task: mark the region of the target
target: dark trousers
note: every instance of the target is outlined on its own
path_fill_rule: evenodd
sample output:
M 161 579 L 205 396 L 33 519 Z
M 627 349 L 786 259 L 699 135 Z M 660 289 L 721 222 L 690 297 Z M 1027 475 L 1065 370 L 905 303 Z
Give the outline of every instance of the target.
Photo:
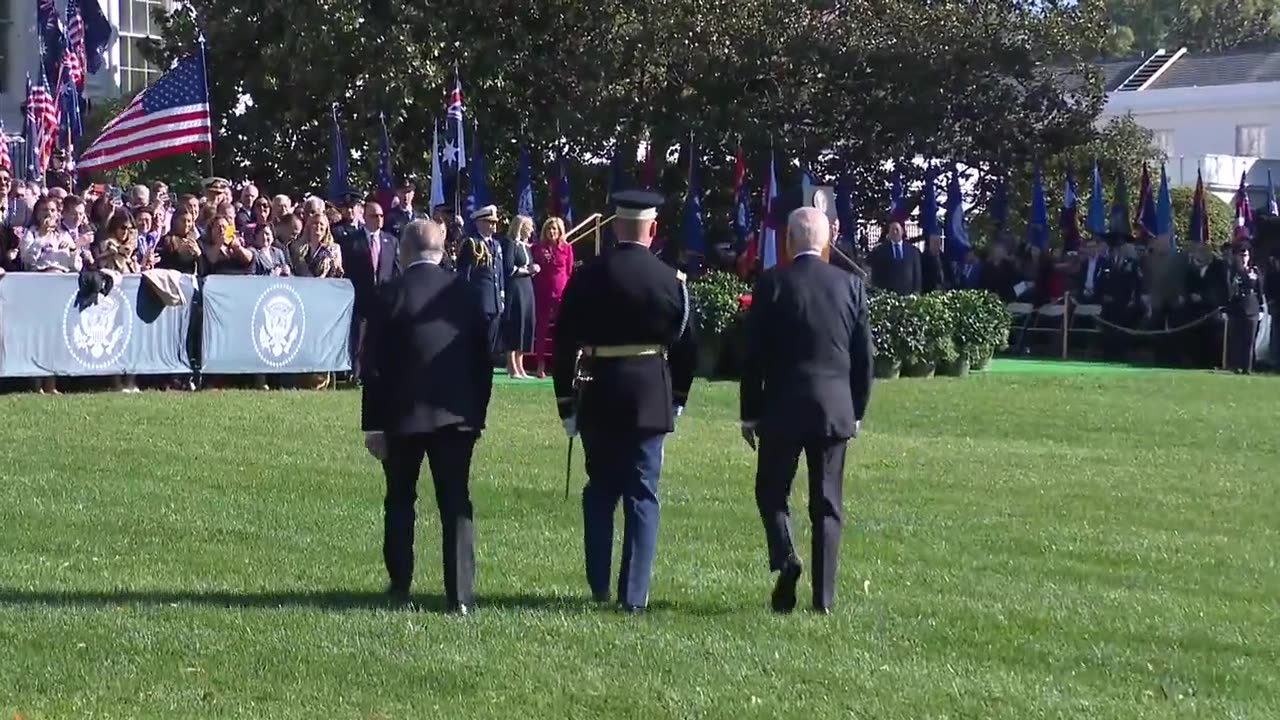
M 495 354 L 501 352 L 501 340 L 500 336 L 501 324 L 501 313 L 494 315 L 486 315 L 488 322 L 488 340 L 490 353 Z
M 598 598 L 608 598 L 610 583 L 614 514 L 620 499 L 623 504 L 624 529 L 617 592 L 618 603 L 643 608 L 647 603 L 659 521 L 658 483 L 662 465 L 664 434 L 645 431 L 619 432 L 583 430 L 582 439 L 588 483 L 583 489 L 584 551 L 587 580 L 593 595 Z
M 451 604 L 472 604 L 473 598 L 474 562 L 472 508 L 468 487 L 470 467 L 477 434 L 448 428 L 427 434 L 388 436 L 388 456 L 383 465 L 388 486 L 384 506 L 384 561 L 393 588 L 407 591 L 412 581 L 414 562 L 413 555 L 416 488 L 424 456 L 428 461 L 441 520 L 445 599 Z
M 1227 369 L 1248 372 L 1252 372 L 1255 349 L 1258 320 L 1257 316 L 1245 316 L 1229 315 L 1227 323 Z
M 848 439 L 823 438 L 804 440 L 764 434 L 760 439 L 756 480 L 756 501 L 764 524 L 770 569 L 776 571 L 798 560 L 794 549 L 788 501 L 801 450 L 806 454 L 809 482 L 809 516 L 812 526 L 813 605 L 820 608 L 830 608 L 834 600 L 838 552 L 840 543 L 843 509 L 843 472 Z

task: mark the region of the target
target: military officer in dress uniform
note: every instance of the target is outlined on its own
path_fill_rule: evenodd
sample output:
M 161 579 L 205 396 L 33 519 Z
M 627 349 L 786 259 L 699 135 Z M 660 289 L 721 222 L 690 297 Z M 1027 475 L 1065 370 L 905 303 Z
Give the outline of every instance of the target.
M 45 184 L 47 189 L 60 188 L 70 194 L 73 190 L 73 174 L 66 169 L 67 152 L 63 149 L 56 149 L 51 152 L 49 168 L 46 173 Z
M 229 181 L 224 178 L 218 177 L 210 177 L 205 180 L 203 184 L 205 195 L 207 205 L 216 210 L 222 202 L 231 202 L 231 185 Z
M 477 230 L 477 236 L 468 238 L 461 243 L 456 261 L 457 271 L 475 290 L 490 321 L 490 353 L 498 352 L 499 327 L 505 301 L 505 276 L 502 270 L 504 264 L 501 243 L 496 236 L 499 212 L 495 206 L 490 205 L 478 209 L 472 213 L 471 218 Z
M 387 213 L 387 228 L 392 234 L 399 236 L 403 228 L 409 223 L 419 218 L 413 207 L 413 203 L 416 191 L 416 178 L 407 175 L 401 182 L 397 189 L 397 197 L 398 205 L 392 208 L 384 208 Z
M 642 612 L 647 605 L 659 520 L 658 483 L 662 464 L 664 440 L 686 404 L 697 359 L 689 299 L 684 277 L 650 252 L 656 229 L 657 210 L 664 198 L 655 192 L 632 190 L 614 194 L 617 211 L 613 224 L 617 245 L 611 252 L 591 260 L 573 274 L 564 292 L 553 340 L 554 382 L 559 414 L 570 439 L 581 433 L 588 481 L 582 492 L 586 576 L 594 598 L 599 602 L 609 601 L 614 513 L 619 500 L 623 501 L 624 529 L 616 599 L 626 612 Z

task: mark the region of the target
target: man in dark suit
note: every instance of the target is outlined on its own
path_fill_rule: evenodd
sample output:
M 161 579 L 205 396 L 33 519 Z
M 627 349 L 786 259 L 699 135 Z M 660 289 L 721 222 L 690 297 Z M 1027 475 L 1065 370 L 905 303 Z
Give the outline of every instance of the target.
M 588 482 L 582 493 L 586 574 L 594 599 L 601 603 L 609 600 L 614 514 L 620 499 L 623 503 L 624 530 L 616 599 L 626 612 L 642 612 L 647 605 L 659 520 L 658 485 L 662 465 L 664 440 L 686 404 L 696 364 L 696 345 L 691 325 L 689 297 L 683 274 L 663 263 L 650 249 L 656 230 L 657 208 L 664 199 L 656 193 L 633 190 L 614 193 L 616 245 L 607 253 L 590 260 L 572 275 L 565 289 L 555 329 L 553 346 L 554 382 L 559 415 L 571 439 L 581 430 Z
M 922 290 L 922 263 L 921 254 L 917 248 L 904 241 L 904 229 L 901 223 L 894 221 L 886 225 L 884 239 L 871 251 L 869 259 L 872 284 L 877 288 L 903 295 L 919 294 Z
M 858 436 L 869 399 L 873 375 L 872 346 L 867 302 L 862 280 L 823 262 L 820 255 L 831 239 L 825 217 L 816 208 L 800 208 L 789 215 L 786 244 L 795 258 L 789 266 L 764 274 L 755 286 L 746 326 L 748 345 L 740 388 L 743 439 L 757 451 L 756 500 L 764 525 L 771 570 L 779 573 L 771 600 L 775 612 L 791 612 L 796 606 L 796 588 L 802 567 L 793 546 L 788 500 L 800 453 L 805 452 L 809 473 L 809 514 L 812 524 L 813 606 L 818 612 L 829 613 L 833 605 L 842 519 L 843 472 L 848 439 Z
M 376 289 L 392 280 L 400 271 L 398 252 L 399 243 L 396 237 L 384 229 L 385 211 L 376 200 L 371 199 L 365 203 L 363 214 L 366 219 L 363 229 L 350 229 L 339 242 L 343 253 L 346 277 L 352 282 L 355 294 L 355 307 L 353 328 L 357 355 L 357 374 L 363 376 L 368 364 L 360 356 L 364 350 L 367 317 L 370 303 L 375 297 Z
M 371 368 L 364 386 L 362 424 L 369 452 L 383 463 L 387 486 L 384 510 L 384 559 L 390 580 L 389 593 L 394 601 L 407 601 L 412 577 L 416 487 L 425 454 L 429 463 L 441 520 L 445 596 L 451 611 L 467 615 L 473 607 L 474 564 L 472 510 L 468 484 L 473 448 L 485 424 L 493 377 L 487 346 L 487 320 L 473 291 L 461 278 L 439 266 L 444 250 L 445 228 L 431 221 L 415 221 L 404 227 L 400 241 L 405 268 L 402 274 L 377 290 L 377 303 L 370 313 Z

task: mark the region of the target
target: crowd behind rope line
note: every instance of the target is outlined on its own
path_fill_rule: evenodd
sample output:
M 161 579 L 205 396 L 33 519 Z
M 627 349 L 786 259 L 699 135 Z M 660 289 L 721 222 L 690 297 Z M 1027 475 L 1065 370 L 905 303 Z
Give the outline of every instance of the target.
M 0 230 L 0 274 L 19 272 L 70 273 L 104 269 L 126 275 L 161 268 L 199 276 L 238 275 L 349 278 L 359 293 L 399 273 L 397 233 L 416 216 L 414 201 L 416 189 L 412 178 L 402 182 L 388 208 L 374 198 L 350 192 L 335 206 L 313 195 L 296 204 L 289 195 L 265 196 L 253 183 L 244 184 L 234 195 L 229 182 L 215 178 L 206 181 L 203 196 L 183 195 L 173 199 L 165 182 L 99 193 L 94 186 L 75 194 L 54 181 L 45 185 L 14 179 L 9 170 L 0 167 L 0 190 L 7 202 Z M 562 292 L 574 267 L 573 247 L 566 242 L 566 225 L 558 218 L 547 218 L 535 240 L 533 220 L 519 215 L 509 223 L 507 237 L 501 239 L 507 283 L 524 303 L 508 302 L 501 323 L 508 373 L 515 378 L 546 377 L 556 316 Z M 431 215 L 449 229 L 445 266 L 454 267 L 463 239 L 462 222 L 447 207 L 438 207 Z M 333 379 L 331 375 L 251 378 L 254 387 L 326 387 Z M 148 378 L 143 385 L 168 389 L 194 388 L 190 378 Z M 140 391 L 136 377 L 110 378 L 111 389 L 132 393 Z M 370 238 L 380 238 L 390 251 L 384 263 L 370 257 Z M 32 388 L 43 393 L 59 393 L 58 379 L 36 378 Z M 230 378 L 205 378 L 214 387 L 242 381 Z M 363 336 L 357 308 L 356 354 Z
M 846 235 L 836 242 L 831 261 L 861 275 L 875 289 L 906 295 L 960 289 L 980 289 L 995 293 L 1015 311 L 1029 319 L 1040 309 L 1069 301 L 1071 308 L 1083 309 L 1070 327 L 1097 330 L 1097 349 L 1106 360 L 1123 361 L 1144 355 L 1162 364 L 1209 368 L 1222 365 L 1224 336 L 1227 344 L 1226 367 L 1240 373 L 1253 372 L 1260 317 L 1280 298 L 1280 257 L 1259 257 L 1245 236 L 1217 249 L 1199 243 L 1179 252 L 1165 235 L 1142 240 L 1123 233 L 1085 239 L 1078 249 L 1042 248 L 1028 242 L 1016 243 L 1004 238 L 967 251 L 962 258 L 948 257 L 942 236 L 907 238 L 903 223 L 888 222 L 881 228 L 870 228 L 877 242 L 858 243 Z M 1280 314 L 1272 312 L 1269 357 L 1273 366 L 1280 355 Z M 759 269 L 739 255 L 736 271 L 750 281 Z M 1064 317 L 1050 318 L 1046 327 L 1061 327 Z M 1014 337 L 1015 350 L 1027 335 Z M 838 223 L 833 223 L 833 235 L 839 237 Z

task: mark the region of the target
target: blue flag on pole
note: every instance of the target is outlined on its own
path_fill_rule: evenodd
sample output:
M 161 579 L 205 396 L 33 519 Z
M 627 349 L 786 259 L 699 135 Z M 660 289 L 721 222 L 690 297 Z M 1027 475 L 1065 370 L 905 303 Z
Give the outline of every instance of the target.
M 1092 173 L 1091 190 L 1087 221 L 1089 232 L 1099 239 L 1107 233 L 1107 217 L 1102 176 L 1098 162 L 1095 160 Z
M 430 186 L 430 209 L 433 213 L 436 208 L 446 206 L 443 178 L 441 172 L 441 161 L 439 135 L 439 127 L 437 121 L 433 118 L 433 129 Z
M 1007 181 L 1002 176 L 995 187 L 988 207 L 997 241 L 1002 240 L 1007 230 L 1008 216 L 1008 206 Z
M 1155 221 L 1155 236 L 1168 233 L 1170 248 L 1176 250 L 1176 241 L 1169 181 L 1165 165 L 1162 163 L 1161 174 L 1161 181 L 1156 202 Z
M 774 158 L 771 152 L 768 186 L 766 191 L 762 222 L 761 259 L 763 269 L 767 270 L 778 264 L 777 229 L 773 217 L 773 208 L 778 196 L 778 191 Z
M 526 146 L 521 145 L 518 154 L 518 161 L 516 175 L 516 214 L 532 218 L 534 217 L 534 204 L 532 184 L 532 176 L 530 156 Z
M 691 144 L 689 156 L 689 163 L 688 188 L 685 201 L 683 229 L 685 242 L 684 249 L 692 255 L 700 256 L 705 255 L 700 181 L 698 172 L 697 151 Z
M 56 87 L 68 46 L 67 33 L 54 0 L 37 0 L 37 30 L 39 38 L 41 64 L 47 86 Z
M 475 232 L 474 224 L 470 219 L 471 214 L 480 208 L 492 204 L 487 186 L 486 168 L 477 126 L 473 126 L 472 144 L 472 155 L 468 172 L 469 188 L 465 201 L 466 229 L 471 233 Z
M 1027 239 L 1029 243 L 1042 249 L 1047 249 L 1049 238 L 1047 211 L 1047 205 L 1039 162 L 1035 163 L 1032 193 L 1032 200 L 1028 220 Z
M 920 215 L 921 230 L 926 238 L 943 234 L 938 223 L 938 211 L 936 187 L 936 171 L 931 165 L 926 171 L 924 185 L 922 191 L 922 199 Z
M 330 201 L 336 204 L 341 201 L 341 196 L 347 191 L 349 170 L 348 165 L 348 156 L 337 115 L 337 103 L 332 105 L 332 145 L 331 172 L 329 180 L 328 196 Z
M 890 195 L 890 206 L 889 211 L 891 220 L 901 223 L 905 223 L 909 216 L 909 211 L 906 200 L 901 174 L 895 171 L 892 177 Z
M 111 44 L 112 37 L 115 31 L 110 22 L 103 12 L 101 3 L 97 0 L 90 0 L 83 3 L 80 8 L 84 29 L 84 41 L 87 70 L 89 74 L 96 74 L 106 66 L 106 53 Z
M 963 194 L 961 184 L 961 176 L 958 166 L 953 166 L 947 194 L 945 216 L 945 255 L 950 261 L 958 263 L 963 262 L 970 251 L 970 245 L 964 215 Z
M 67 150 L 69 155 L 83 131 L 82 124 L 80 94 L 75 83 L 70 76 L 70 71 L 68 67 L 63 65 L 60 85 L 58 102 L 60 113 L 57 147 Z
M 1060 211 L 1059 225 L 1065 251 L 1078 251 L 1081 244 L 1081 236 L 1079 224 L 1079 205 L 1076 185 L 1072 171 L 1068 169 L 1066 173 L 1062 207 Z

